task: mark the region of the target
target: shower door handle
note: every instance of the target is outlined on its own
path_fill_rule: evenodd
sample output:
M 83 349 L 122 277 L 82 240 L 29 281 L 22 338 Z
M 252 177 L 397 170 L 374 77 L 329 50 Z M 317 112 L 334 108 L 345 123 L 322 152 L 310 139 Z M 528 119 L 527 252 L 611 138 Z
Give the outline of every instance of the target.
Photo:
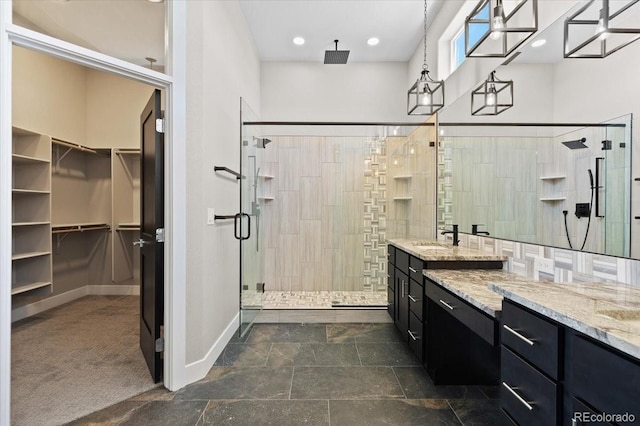
M 595 174 L 594 197 L 595 195 L 595 217 L 604 218 L 602 217 L 606 217 L 600 213 L 601 202 L 599 193 L 600 189 L 604 189 L 604 186 L 601 186 L 600 182 L 601 176 L 600 172 L 601 164 L 605 159 L 604 157 L 596 157 Z
M 251 235 L 251 216 L 246 213 L 239 213 L 234 216 L 234 235 L 236 239 L 241 240 L 248 240 Z M 246 216 L 248 221 L 248 226 L 247 224 L 248 229 L 247 236 L 243 237 L 241 234 L 241 230 L 239 226 L 239 222 L 241 221 L 243 216 Z

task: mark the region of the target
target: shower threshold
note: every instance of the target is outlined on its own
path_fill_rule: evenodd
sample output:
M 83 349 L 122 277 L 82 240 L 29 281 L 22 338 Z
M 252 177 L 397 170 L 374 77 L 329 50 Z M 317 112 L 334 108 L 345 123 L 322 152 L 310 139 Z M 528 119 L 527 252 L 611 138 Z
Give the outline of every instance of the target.
M 265 310 L 274 309 L 278 310 L 287 309 L 387 309 L 387 292 L 386 291 L 266 291 L 260 295 L 256 293 L 252 294 L 243 293 L 243 305 L 246 309 L 252 306 L 260 306 Z

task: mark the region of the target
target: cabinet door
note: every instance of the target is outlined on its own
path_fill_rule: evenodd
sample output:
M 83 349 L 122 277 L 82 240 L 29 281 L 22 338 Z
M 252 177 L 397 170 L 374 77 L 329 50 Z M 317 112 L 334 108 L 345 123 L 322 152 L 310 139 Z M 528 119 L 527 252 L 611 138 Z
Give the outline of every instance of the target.
M 395 268 L 390 262 L 388 265 L 388 289 L 387 287 L 388 299 L 387 301 L 388 305 L 388 312 L 391 318 L 395 323 L 396 315 L 396 301 L 395 284 L 394 286 L 395 280 Z
M 395 279 L 396 283 L 395 288 L 395 293 L 397 302 L 396 307 L 396 326 L 405 338 L 408 338 L 409 302 L 408 303 L 409 281 L 408 275 L 396 268 L 395 275 Z

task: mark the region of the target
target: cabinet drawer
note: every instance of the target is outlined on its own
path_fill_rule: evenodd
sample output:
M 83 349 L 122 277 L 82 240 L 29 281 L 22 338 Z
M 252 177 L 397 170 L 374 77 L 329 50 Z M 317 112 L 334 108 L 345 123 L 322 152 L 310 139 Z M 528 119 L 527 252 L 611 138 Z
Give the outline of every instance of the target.
M 500 392 L 502 409 L 510 415 L 518 424 L 529 426 L 538 425 L 545 426 L 557 424 L 558 416 L 558 388 L 556 384 L 508 349 L 503 346 L 501 352 L 502 359 Z
M 388 255 L 387 253 L 388 261 L 390 264 L 395 265 L 395 256 L 396 250 L 395 246 L 389 245 L 387 245 Z
M 497 345 L 497 321 L 493 318 L 481 312 L 453 294 L 426 278 L 425 283 L 425 295 L 436 304 L 473 331 L 483 339 L 492 345 Z
M 409 255 L 401 250 L 397 249 L 395 251 L 395 264 L 396 268 L 400 270 L 404 273 L 408 273 L 409 271 Z
M 637 423 L 631 424 L 640 424 L 640 363 L 633 362 L 597 344 L 575 335 L 570 336 L 571 353 L 567 360 L 568 377 L 575 395 L 592 406 L 605 413 L 617 414 L 621 415 L 625 413 L 633 414 Z
M 571 405 L 568 411 L 569 417 L 565 422 L 565 424 L 570 424 L 573 426 L 585 425 L 592 426 L 608 426 L 614 424 L 606 422 L 594 421 L 598 419 L 597 415 L 602 413 L 597 412 L 590 407 L 575 398 L 570 398 L 570 403 Z
M 409 274 L 410 278 L 414 279 L 416 282 L 421 283 L 423 282 L 423 275 L 424 263 L 421 259 L 411 256 L 409 260 Z
M 423 337 L 424 329 L 423 322 L 418 319 L 413 313 L 409 313 L 409 322 L 408 337 L 409 345 L 420 361 L 424 360 L 423 359 L 424 340 Z
M 537 315 L 526 310 L 504 299 L 503 304 L 501 334 L 502 344 L 508 347 L 554 379 L 559 379 L 559 341 L 560 331 L 559 327 Z
M 410 279 L 409 282 L 409 293 L 408 297 L 409 301 L 409 310 L 415 314 L 420 321 L 424 321 L 423 312 L 423 304 L 424 293 L 423 286 L 418 284 L 414 280 Z
M 388 287 L 392 289 L 394 288 L 395 282 L 395 268 L 390 262 L 388 265 L 388 275 L 387 273 L 388 281 Z

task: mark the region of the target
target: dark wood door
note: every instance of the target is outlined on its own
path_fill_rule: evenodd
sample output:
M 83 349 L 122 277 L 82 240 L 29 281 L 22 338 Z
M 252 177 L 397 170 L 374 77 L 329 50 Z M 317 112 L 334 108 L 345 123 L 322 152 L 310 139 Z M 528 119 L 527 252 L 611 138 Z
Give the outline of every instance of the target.
M 140 258 L 141 277 L 140 300 L 140 346 L 154 381 L 158 382 L 162 380 L 162 353 L 163 347 L 162 332 L 164 309 L 163 297 L 164 293 L 164 152 L 164 139 L 161 106 L 161 92 L 156 89 L 141 115 L 141 220 Z

